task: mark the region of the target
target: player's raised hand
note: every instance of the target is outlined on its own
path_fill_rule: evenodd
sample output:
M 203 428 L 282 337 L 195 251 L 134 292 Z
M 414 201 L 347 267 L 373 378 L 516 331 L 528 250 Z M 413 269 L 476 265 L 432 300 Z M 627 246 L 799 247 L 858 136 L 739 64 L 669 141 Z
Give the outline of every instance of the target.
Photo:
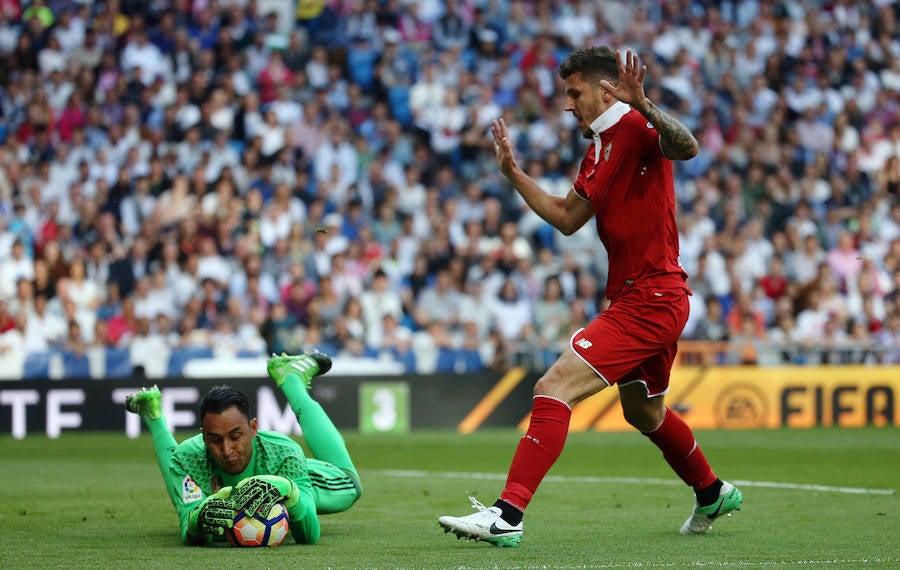
M 503 175 L 509 177 L 516 166 L 516 162 L 511 139 L 507 128 L 503 119 L 500 118 L 492 122 L 491 132 L 494 140 L 495 156 L 499 169 Z
M 614 84 L 605 79 L 600 81 L 600 85 L 621 101 L 639 109 L 646 98 L 643 87 L 643 81 L 646 74 L 646 66 L 640 64 L 638 55 L 629 49 L 623 57 L 621 51 L 616 51 L 616 56 L 619 74 L 618 84 Z

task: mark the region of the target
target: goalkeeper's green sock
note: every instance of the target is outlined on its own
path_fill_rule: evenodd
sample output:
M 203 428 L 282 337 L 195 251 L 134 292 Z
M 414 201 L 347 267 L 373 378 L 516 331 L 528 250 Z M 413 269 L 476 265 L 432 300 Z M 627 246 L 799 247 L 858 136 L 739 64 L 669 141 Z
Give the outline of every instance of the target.
M 358 474 L 347 450 L 345 442 L 342 436 L 320 404 L 313 399 L 306 388 L 302 378 L 297 374 L 292 372 L 287 374 L 281 387 L 298 419 L 304 438 L 311 452 L 316 458 L 330 463 L 342 469 L 351 473 L 358 478 Z

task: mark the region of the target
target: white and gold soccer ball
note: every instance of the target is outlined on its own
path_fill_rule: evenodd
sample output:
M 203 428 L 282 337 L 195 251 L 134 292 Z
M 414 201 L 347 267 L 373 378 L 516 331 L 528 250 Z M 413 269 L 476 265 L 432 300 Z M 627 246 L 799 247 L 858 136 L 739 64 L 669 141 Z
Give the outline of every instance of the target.
M 243 512 L 238 513 L 234 520 L 234 526 L 226 532 L 227 538 L 233 546 L 251 547 L 268 546 L 273 547 L 278 546 L 284 541 L 289 532 L 289 517 L 286 509 L 283 504 L 277 503 L 266 516 L 260 513 L 250 516 Z

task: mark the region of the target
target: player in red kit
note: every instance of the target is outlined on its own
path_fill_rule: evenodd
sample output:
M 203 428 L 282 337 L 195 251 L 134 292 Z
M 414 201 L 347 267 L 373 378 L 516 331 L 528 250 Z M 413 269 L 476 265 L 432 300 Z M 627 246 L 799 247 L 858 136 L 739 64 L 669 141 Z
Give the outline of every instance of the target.
M 498 167 L 535 212 L 567 236 L 572 234 L 594 217 L 598 234 L 609 253 L 608 309 L 573 336 L 567 349 L 536 383 L 530 425 L 516 450 L 501 497 L 489 508 L 470 497 L 476 512 L 463 517 L 441 516 L 438 523 L 446 532 L 503 546 L 518 546 L 522 537 L 523 514 L 541 481 L 563 450 L 574 404 L 616 383 L 625 419 L 657 445 L 674 472 L 696 492 L 695 508 L 681 528 L 682 535 L 706 533 L 715 519 L 739 509 L 743 499 L 740 490 L 716 476 L 686 423 L 663 403 L 679 337 L 689 314 L 687 276 L 678 261 L 679 250 L 671 160 L 690 160 L 698 151 L 698 143 L 687 127 L 654 105 L 644 94 L 643 83 L 646 69 L 629 49 L 625 55 L 603 46 L 573 52 L 559 69 L 565 83 L 566 110 L 572 112 L 585 137 L 591 141 L 575 182 L 565 198 L 546 193 L 518 167 L 503 119 L 496 120 L 492 127 Z

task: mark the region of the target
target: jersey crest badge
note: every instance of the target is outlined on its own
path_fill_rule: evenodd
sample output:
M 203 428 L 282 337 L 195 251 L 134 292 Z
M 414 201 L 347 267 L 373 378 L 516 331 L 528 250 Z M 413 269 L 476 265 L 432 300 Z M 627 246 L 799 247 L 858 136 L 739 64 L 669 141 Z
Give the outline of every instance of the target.
M 190 475 L 186 475 L 182 483 L 182 498 L 184 503 L 190 503 L 199 500 L 203 498 L 203 493 L 199 486 L 193 480 Z
M 604 147 L 603 154 L 603 160 L 608 161 L 612 148 L 612 143 L 610 142 Z

